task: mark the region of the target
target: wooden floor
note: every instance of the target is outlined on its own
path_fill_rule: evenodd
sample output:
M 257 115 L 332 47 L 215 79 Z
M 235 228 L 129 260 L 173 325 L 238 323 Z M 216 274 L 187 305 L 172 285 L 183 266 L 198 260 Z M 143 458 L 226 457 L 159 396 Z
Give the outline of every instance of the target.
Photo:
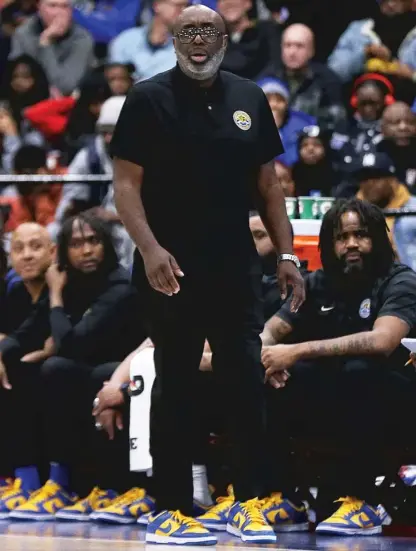
M 177 549 L 177 546 L 158 546 L 146 545 L 144 541 L 144 530 L 136 526 L 119 527 L 99 526 L 87 523 L 70 524 L 53 522 L 49 523 L 10 523 L 0 521 L 0 551 L 113 551 L 132 549 L 157 549 L 168 551 L 168 548 Z M 318 536 L 308 533 L 279 535 L 277 545 L 257 546 L 247 546 L 237 539 L 222 533 L 219 536 L 219 543 L 215 548 L 209 547 L 205 549 L 216 549 L 221 551 L 225 548 L 235 547 L 240 551 L 248 550 L 254 551 L 266 548 L 273 548 L 285 551 L 416 551 L 416 538 L 406 537 L 363 537 L 347 538 Z M 196 551 L 196 547 L 187 547 Z

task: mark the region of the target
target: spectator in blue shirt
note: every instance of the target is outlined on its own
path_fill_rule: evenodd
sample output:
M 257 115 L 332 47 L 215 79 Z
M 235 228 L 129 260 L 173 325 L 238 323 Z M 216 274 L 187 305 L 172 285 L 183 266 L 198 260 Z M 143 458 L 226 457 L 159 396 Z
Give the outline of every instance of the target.
M 124 31 L 109 44 L 109 60 L 113 63 L 134 64 L 137 76 L 140 80 L 150 78 L 159 73 L 171 69 L 176 63 L 176 59 L 172 39 L 172 30 L 176 20 L 182 11 L 189 4 L 188 0 L 154 0 L 153 5 L 154 16 L 149 24 Z
M 266 95 L 277 126 L 279 130 L 285 151 L 277 159 L 286 166 L 291 166 L 299 159 L 298 148 L 298 137 L 300 133 L 305 127 L 316 124 L 316 118 L 299 111 L 295 111 L 289 108 L 289 100 L 290 94 L 288 86 L 280 79 L 273 77 L 266 77 L 259 81 L 258 84 Z
M 124 31 L 134 26 L 139 12 L 140 4 L 140 0 L 119 0 L 107 1 L 97 0 L 91 9 L 91 3 L 76 2 L 73 13 L 73 20 L 90 32 L 95 42 L 106 44 L 115 38 Z

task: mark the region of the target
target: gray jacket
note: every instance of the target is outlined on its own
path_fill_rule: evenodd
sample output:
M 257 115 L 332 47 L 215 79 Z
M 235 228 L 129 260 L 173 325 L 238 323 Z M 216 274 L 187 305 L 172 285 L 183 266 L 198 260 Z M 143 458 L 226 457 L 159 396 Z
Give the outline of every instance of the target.
M 381 40 L 374 31 L 374 21 L 371 19 L 352 21 L 345 31 L 341 36 L 335 48 L 328 59 L 328 65 L 345 83 L 362 72 L 364 69 L 366 59 L 365 54 L 365 47 L 372 44 L 380 44 Z M 398 52 L 398 59 L 403 63 L 408 65 L 411 69 L 416 70 L 416 27 L 403 38 L 403 41 Z
M 76 23 L 72 25 L 67 35 L 48 46 L 40 46 L 39 41 L 40 35 L 43 29 L 39 17 L 35 14 L 17 29 L 12 38 L 12 48 L 8 59 L 14 59 L 23 54 L 30 55 L 42 65 L 51 86 L 55 86 L 65 95 L 70 95 L 74 90 L 83 76 L 94 63 L 93 42 L 91 35 Z

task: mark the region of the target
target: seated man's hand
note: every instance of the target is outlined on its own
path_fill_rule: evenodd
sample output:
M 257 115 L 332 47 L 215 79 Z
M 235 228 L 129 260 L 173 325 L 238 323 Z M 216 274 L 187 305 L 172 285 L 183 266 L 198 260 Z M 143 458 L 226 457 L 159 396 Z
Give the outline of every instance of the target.
M 204 352 L 202 356 L 199 368 L 200 371 L 212 371 L 212 353 L 210 352 Z
M 385 46 L 381 44 L 373 44 L 366 47 L 366 53 L 368 57 L 374 57 L 380 59 L 384 61 L 389 61 L 391 58 L 391 51 Z
M 394 73 L 397 76 L 403 78 L 412 79 L 415 72 L 415 71 L 405 64 L 400 62 L 397 62 Z
M 416 369 L 416 353 L 411 353 L 410 356 L 410 360 L 414 368 L 415 367 Z
M 97 417 L 99 415 L 105 410 L 109 408 L 115 408 L 123 405 L 124 401 L 124 397 L 119 385 L 106 381 L 102 389 L 98 393 L 94 402 L 93 416 Z
M 12 387 L 9 382 L 7 374 L 6 368 L 2 361 L 0 361 L 0 387 L 1 387 L 7 390 L 11 390 Z
M 54 354 L 55 350 L 53 339 L 52 337 L 48 337 L 48 338 L 45 342 L 43 350 L 38 350 L 27 354 L 21 358 L 21 362 L 32 363 L 42 362 Z
M 280 376 L 275 378 L 274 375 L 280 372 L 285 372 L 289 369 L 300 359 L 298 354 L 296 345 L 289 345 L 280 344 L 273 346 L 267 346 L 262 348 L 262 362 L 266 370 L 266 375 L 265 380 L 270 382 L 275 388 L 280 388 L 282 382 L 287 382 L 287 377 L 285 379 Z
M 96 425 L 97 424 L 101 425 L 101 430 L 105 430 L 108 435 L 110 440 L 114 440 L 115 428 L 119 430 L 119 431 L 123 430 L 123 425 L 122 412 L 114 409 L 105 409 L 95 416 Z

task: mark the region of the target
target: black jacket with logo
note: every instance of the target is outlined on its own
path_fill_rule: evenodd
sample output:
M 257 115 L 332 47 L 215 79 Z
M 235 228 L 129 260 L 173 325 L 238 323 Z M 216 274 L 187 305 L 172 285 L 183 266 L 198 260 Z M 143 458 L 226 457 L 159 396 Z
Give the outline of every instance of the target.
M 64 307 L 50 308 L 48 297 L 40 302 L 30 317 L 14 332 L 0 343 L 0 351 L 4 353 L 12 348 L 19 347 L 21 355 L 43 348 L 44 342 L 50 336 L 54 337 L 55 355 L 81 361 L 93 365 L 114 361 L 121 361 L 140 344 L 144 337 L 138 317 L 137 292 L 130 283 L 128 273 L 122 268 L 118 268 L 100 281 L 95 280 L 85 287 L 72 281 L 65 287 L 63 295 Z
M 290 297 L 276 315 L 288 323 L 293 327 L 297 342 L 329 339 L 372 330 L 376 319 L 385 316 L 394 316 L 406 322 L 410 328 L 409 337 L 416 331 L 416 273 L 405 265 L 394 263 L 386 276 L 379 278 L 370 286 L 363 286 L 356 290 L 355 294 L 335 292 L 334 288 L 323 270 L 319 270 L 306 276 L 306 300 L 297 313 L 291 313 L 290 308 Z M 399 356 L 401 362 L 408 357 L 408 353 L 401 345 L 391 360 L 396 365 L 396 360 Z

